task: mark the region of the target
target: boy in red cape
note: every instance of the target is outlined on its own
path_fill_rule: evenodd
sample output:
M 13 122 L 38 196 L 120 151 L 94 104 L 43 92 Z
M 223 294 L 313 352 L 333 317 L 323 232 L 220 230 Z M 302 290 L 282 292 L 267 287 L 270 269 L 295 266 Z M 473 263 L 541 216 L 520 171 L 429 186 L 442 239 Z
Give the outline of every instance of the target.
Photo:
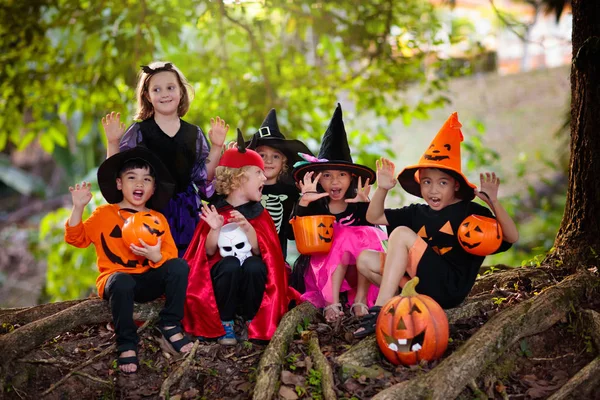
M 183 324 L 185 330 L 193 335 L 205 338 L 219 338 L 219 343 L 225 345 L 235 345 L 237 340 L 233 330 L 233 320 L 237 313 L 244 319 L 249 339 L 270 340 L 291 299 L 298 298 L 288 286 L 283 255 L 274 223 L 268 212 L 261 204 L 262 189 L 266 180 L 264 173 L 264 162 L 259 154 L 245 147 L 242 135 L 238 129 L 238 148 L 227 149 L 221 158 L 216 171 L 216 189 L 220 196 L 209 206 L 203 205 L 201 219 L 184 257 L 190 265 L 190 270 Z

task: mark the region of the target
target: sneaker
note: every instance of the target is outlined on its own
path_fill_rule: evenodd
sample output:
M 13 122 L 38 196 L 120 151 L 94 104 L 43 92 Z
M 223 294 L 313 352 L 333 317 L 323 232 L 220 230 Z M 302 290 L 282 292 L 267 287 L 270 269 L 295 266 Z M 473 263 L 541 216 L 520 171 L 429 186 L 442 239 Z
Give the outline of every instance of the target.
M 218 340 L 219 344 L 228 346 L 232 346 L 237 344 L 237 340 L 234 332 L 233 325 L 233 321 L 221 321 L 224 329 L 225 331 L 225 335 L 221 336 Z

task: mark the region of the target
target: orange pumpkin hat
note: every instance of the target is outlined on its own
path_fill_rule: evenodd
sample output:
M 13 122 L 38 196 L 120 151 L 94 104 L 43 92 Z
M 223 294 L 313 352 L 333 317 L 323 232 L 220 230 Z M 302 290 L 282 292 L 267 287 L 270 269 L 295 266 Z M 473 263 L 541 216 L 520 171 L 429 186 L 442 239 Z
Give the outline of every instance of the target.
M 476 186 L 468 181 L 468 180 L 463 174 L 461 168 L 460 144 L 464 138 L 460 128 L 462 126 L 458 119 L 458 115 L 455 111 L 450 116 L 439 131 L 421 158 L 418 164 L 407 167 L 398 175 L 398 180 L 403 188 L 409 193 L 422 198 L 420 187 L 420 183 L 418 171 L 421 168 L 437 168 L 447 172 L 459 182 L 460 186 L 456 196 L 464 200 L 472 200 L 475 196 L 474 190 Z

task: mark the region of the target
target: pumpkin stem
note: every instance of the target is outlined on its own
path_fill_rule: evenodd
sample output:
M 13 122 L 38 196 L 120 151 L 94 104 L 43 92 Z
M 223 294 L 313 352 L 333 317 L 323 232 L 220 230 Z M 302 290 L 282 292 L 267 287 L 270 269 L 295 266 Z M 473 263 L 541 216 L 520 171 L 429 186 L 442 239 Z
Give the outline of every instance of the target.
M 405 284 L 400 295 L 402 297 L 411 297 L 419 295 L 416 291 L 416 287 L 419 282 L 419 278 L 415 276 Z

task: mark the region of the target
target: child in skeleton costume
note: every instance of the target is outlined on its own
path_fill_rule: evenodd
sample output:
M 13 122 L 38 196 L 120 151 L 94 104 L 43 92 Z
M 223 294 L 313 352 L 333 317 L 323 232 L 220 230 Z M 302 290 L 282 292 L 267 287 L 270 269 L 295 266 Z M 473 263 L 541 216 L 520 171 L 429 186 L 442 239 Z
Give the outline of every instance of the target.
M 264 162 L 258 153 L 245 147 L 242 136 L 238 129 L 238 147 L 226 150 L 222 156 L 216 171 L 216 190 L 219 195 L 210 206 L 203 205 L 201 218 L 189 248 L 184 257 L 190 265 L 189 280 L 183 324 L 186 331 L 204 338 L 219 338 L 219 343 L 234 346 L 237 342 L 233 329 L 233 320 L 238 311 L 246 323 L 249 339 L 270 340 L 281 318 L 288 308 L 289 301 L 298 298 L 288 288 L 283 256 L 273 220 L 260 202 L 265 181 Z
M 344 314 L 340 300 L 340 292 L 347 291 L 351 314 L 361 316 L 367 313 L 368 305 L 373 304 L 377 295 L 377 288 L 355 271 L 356 259 L 361 251 L 368 249 L 383 251 L 382 241 L 387 238 L 384 232 L 368 222 L 365 217 L 369 202 L 368 196 L 370 185 L 376 178 L 374 171 L 365 166 L 353 163 L 342 118 L 342 107 L 338 104 L 328 128 L 324 135 L 318 157 L 303 156 L 308 161 L 297 163 L 293 171 L 293 177 L 299 184 L 302 193 L 298 205 L 297 216 L 316 215 L 333 215 L 337 218 L 333 228 L 333 240 L 329 253 L 312 255 L 307 266 L 307 256 L 300 257 L 295 265 L 293 273 L 296 287 L 302 291 L 301 278 L 306 289 L 301 299 L 311 301 L 316 307 L 324 307 L 324 313 L 327 321 L 335 321 Z
M 271 109 L 258 131 L 253 135 L 252 140 L 246 143 L 248 147 L 256 151 L 263 159 L 265 163 L 265 174 L 267 180 L 263 189 L 262 204 L 267 209 L 274 221 L 279 237 L 284 257 L 287 258 L 287 239 L 293 240 L 293 233 L 289 221 L 294 203 L 299 199 L 299 193 L 297 188 L 288 173 L 293 167 L 294 163 L 301 160 L 299 153 L 312 154 L 305 144 L 298 140 L 286 139 L 279 128 L 275 109 Z
M 453 113 L 444 124 L 417 164 L 405 168 L 396 178 L 393 163 L 385 158 L 377 161 L 377 179 L 378 185 L 367 211 L 367 219 L 373 223 L 388 226 L 389 238 L 387 252 L 365 251 L 360 254 L 357 266 L 360 273 L 379 286 L 380 290 L 375 304 L 361 321 L 361 327 L 354 333 L 355 337 L 364 337 L 374 332 L 377 318 L 382 306 L 411 278 L 417 276 L 419 280 L 419 293 L 430 296 L 444 308 L 457 307 L 470 292 L 485 257 L 469 253 L 460 245 L 457 233 L 466 217 L 475 214 L 496 219 L 502 230 L 502 241 L 495 253 L 506 251 L 518 240 L 518 232 L 514 222 L 499 202 L 497 197 L 500 181 L 494 173 L 480 173 L 481 186 L 479 191 L 463 174 L 461 168 L 460 145 L 463 139 L 457 114 Z M 409 193 L 424 199 L 427 204 L 415 204 L 395 209 L 383 208 L 386 194 L 398 183 Z M 497 212 L 495 218 L 489 209 L 472 201 L 476 195 Z

